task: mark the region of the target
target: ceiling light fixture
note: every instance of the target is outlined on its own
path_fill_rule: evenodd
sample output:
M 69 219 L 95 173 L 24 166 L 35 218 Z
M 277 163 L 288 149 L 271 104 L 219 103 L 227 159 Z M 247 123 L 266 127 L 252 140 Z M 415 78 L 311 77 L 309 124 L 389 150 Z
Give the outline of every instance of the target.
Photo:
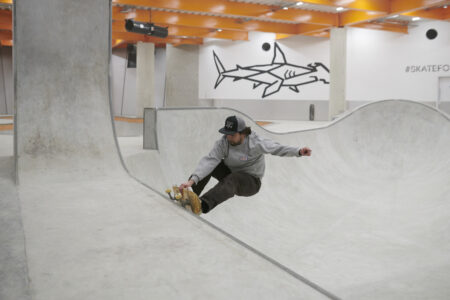
M 217 28 L 217 32 L 222 32 L 222 29 L 219 28 L 218 30 Z
M 283 10 L 288 10 L 288 7 L 285 6 L 284 8 L 283 6 Z
M 342 11 L 345 9 L 342 7 L 338 7 L 337 6 L 336 11 Z
M 301 2 L 297 2 L 296 5 L 299 6 L 303 5 L 305 3 Z
M 396 18 L 400 16 L 398 15 L 394 15 L 392 16 L 388 17 L 390 18 Z
M 421 19 L 420 17 L 414 17 L 413 16 L 412 21 L 417 21 Z
M 447 9 L 448 6 L 446 5 L 442 7 L 445 9 Z
M 132 32 L 136 33 L 145 34 L 150 36 L 154 36 L 164 38 L 168 36 L 168 29 L 167 27 L 163 27 L 157 26 L 152 23 L 138 22 L 131 19 L 127 19 L 125 23 L 125 28 L 128 32 Z

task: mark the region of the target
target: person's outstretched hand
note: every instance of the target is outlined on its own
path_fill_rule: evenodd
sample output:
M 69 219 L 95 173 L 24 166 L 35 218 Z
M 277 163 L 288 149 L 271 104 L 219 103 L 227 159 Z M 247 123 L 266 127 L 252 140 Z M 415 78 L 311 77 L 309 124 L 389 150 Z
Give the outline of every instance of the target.
M 302 148 L 301 148 L 299 152 L 301 156 L 311 156 L 312 150 L 310 148 L 306 147 Z

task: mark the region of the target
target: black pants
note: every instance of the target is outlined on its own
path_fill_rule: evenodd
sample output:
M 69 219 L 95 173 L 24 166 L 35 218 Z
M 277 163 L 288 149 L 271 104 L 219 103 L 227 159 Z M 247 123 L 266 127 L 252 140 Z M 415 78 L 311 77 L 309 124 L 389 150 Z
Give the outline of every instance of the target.
M 212 177 L 216 178 L 219 182 L 210 190 L 200 197 L 202 201 L 202 212 L 207 213 L 216 206 L 221 203 L 236 195 L 241 196 L 251 196 L 257 193 L 261 187 L 261 183 L 260 179 L 243 172 L 231 172 L 229 168 L 222 161 L 213 171 L 212 173 L 207 176 L 195 185 L 192 186 L 193 191 L 198 195 L 200 195 L 204 188 Z

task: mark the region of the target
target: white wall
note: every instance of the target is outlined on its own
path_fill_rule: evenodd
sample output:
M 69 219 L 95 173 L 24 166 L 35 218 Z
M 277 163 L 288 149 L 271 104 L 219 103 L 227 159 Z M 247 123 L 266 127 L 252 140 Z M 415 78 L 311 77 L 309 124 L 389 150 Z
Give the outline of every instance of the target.
M 233 41 L 213 39 L 206 39 L 200 48 L 199 61 L 199 99 L 236 99 L 241 100 L 262 99 L 266 84 L 253 89 L 253 82 L 245 79 L 235 81 L 231 78 L 225 78 L 216 89 L 214 87 L 219 74 L 214 61 L 213 50 L 217 55 L 226 70 L 236 69 L 238 65 L 242 67 L 271 64 L 274 57 L 275 34 L 250 32 L 248 41 Z M 300 36 L 290 38 L 276 41 L 284 53 L 287 63 L 306 67 L 310 63 L 320 62 L 329 68 L 329 39 Z M 278 92 L 263 99 L 300 100 L 329 100 L 329 85 L 319 82 L 298 86 L 299 94 L 283 86 Z M 270 51 L 263 51 L 262 46 L 266 41 L 271 47 Z M 320 74 L 316 73 L 310 75 L 325 76 L 329 81 L 329 74 Z
M 436 102 L 438 95 L 438 76 L 450 76 L 450 22 L 435 22 L 421 22 L 419 26 L 409 30 L 409 34 L 402 34 L 383 31 L 352 28 L 348 28 L 347 63 L 347 101 L 368 101 L 388 99 L 406 99 L 425 102 L 429 101 Z M 438 31 L 437 39 L 429 40 L 425 35 L 427 30 L 433 28 Z M 416 66 L 420 66 L 422 72 L 413 72 Z

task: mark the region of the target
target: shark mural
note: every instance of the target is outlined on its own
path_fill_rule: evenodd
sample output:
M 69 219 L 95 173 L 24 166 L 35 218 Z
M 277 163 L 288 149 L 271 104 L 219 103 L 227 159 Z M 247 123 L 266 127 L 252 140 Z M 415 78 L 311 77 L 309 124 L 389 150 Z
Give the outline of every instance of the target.
M 277 43 L 275 43 L 274 54 L 271 64 L 247 66 L 243 67 L 237 64 L 235 69 L 226 70 L 215 52 L 213 50 L 214 61 L 219 74 L 214 87 L 215 90 L 225 78 L 232 78 L 233 81 L 244 80 L 253 81 L 253 90 L 262 85 L 266 85 L 262 97 L 264 98 L 279 92 L 282 87 L 287 87 L 298 94 L 299 86 L 319 82 L 325 84 L 329 84 L 329 69 L 324 65 L 318 62 L 302 66 L 291 64 L 287 62 L 285 55 Z

